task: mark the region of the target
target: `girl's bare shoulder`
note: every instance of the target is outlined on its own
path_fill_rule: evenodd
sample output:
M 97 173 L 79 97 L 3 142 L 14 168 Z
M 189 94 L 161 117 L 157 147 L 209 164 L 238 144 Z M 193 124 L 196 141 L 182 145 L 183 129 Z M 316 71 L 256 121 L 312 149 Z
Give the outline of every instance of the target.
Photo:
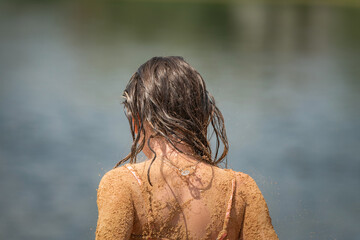
M 237 171 L 235 171 L 231 169 L 224 169 L 225 171 L 230 172 L 232 173 L 236 180 L 236 188 L 238 193 L 247 194 L 245 193 L 260 191 L 254 179 L 249 175 L 243 172 Z
M 233 171 L 236 179 L 236 194 L 240 195 L 245 201 L 247 201 L 252 198 L 259 196 L 263 196 L 255 180 L 249 175 L 243 172 Z
M 253 178 L 249 175 L 243 172 L 232 170 L 234 169 L 220 169 L 220 171 L 227 172 L 228 174 L 232 174 L 236 179 L 236 183 L 239 184 L 244 184 L 248 183 L 255 182 Z
M 130 184 L 131 184 L 132 181 L 131 174 L 127 168 L 126 169 L 126 165 L 125 165 L 112 169 L 105 173 L 100 182 L 99 187 L 99 188 L 111 186 L 115 187 L 118 186 L 124 186 Z
M 255 180 L 249 175 L 243 172 L 237 171 L 233 171 L 235 175 L 237 181 L 241 184 L 247 184 L 255 182 Z

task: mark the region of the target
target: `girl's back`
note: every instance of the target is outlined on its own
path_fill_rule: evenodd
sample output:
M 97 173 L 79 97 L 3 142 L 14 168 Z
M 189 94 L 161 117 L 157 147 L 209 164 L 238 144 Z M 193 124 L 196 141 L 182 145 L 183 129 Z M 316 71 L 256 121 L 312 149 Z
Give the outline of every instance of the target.
M 100 206 L 104 207 L 109 214 L 98 221 L 97 236 L 102 239 L 215 239 L 278 239 L 271 224 L 266 204 L 261 193 L 255 183 L 248 175 L 230 170 L 224 169 L 201 163 L 196 166 L 196 171 L 184 176 L 175 168 L 165 161 L 154 162 L 150 172 L 152 187 L 147 180 L 147 170 L 149 166 L 149 161 L 137 164 L 128 164 L 120 168 L 115 169 L 107 173 L 101 181 L 98 193 L 99 212 L 101 210 Z M 112 223 L 118 227 L 109 226 L 110 219 Z M 114 219 L 114 215 L 123 215 L 118 217 Z M 103 237 L 108 234 L 109 238 Z M 109 211 L 110 206 L 113 210 Z

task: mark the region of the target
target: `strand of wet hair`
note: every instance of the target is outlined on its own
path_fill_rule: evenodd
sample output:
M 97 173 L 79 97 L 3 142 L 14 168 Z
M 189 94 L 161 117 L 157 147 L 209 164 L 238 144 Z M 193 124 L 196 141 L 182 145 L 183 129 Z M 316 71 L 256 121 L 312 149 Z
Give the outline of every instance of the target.
M 151 187 L 152 186 L 153 186 L 150 179 L 150 169 L 157 156 L 155 151 L 151 148 L 150 144 L 150 140 L 155 136 L 151 135 L 148 139 L 147 144 L 150 150 L 154 155 L 153 159 L 151 160 L 147 173 L 147 179 Z

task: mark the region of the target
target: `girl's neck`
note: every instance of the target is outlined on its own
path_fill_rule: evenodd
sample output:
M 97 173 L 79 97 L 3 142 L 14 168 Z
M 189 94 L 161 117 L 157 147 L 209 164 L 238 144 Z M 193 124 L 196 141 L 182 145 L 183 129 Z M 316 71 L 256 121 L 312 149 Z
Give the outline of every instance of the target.
M 174 163 L 180 165 L 192 163 L 196 162 L 200 159 L 194 155 L 192 150 L 191 147 L 184 145 L 186 144 L 178 143 L 174 143 L 175 147 L 170 144 L 165 138 L 161 137 L 155 137 L 150 140 L 150 146 L 153 151 L 151 151 L 149 147 L 146 143 L 143 150 L 148 159 L 152 159 L 154 156 L 153 150 L 158 158 L 165 158 L 170 160 Z M 181 152 L 177 151 L 178 148 Z

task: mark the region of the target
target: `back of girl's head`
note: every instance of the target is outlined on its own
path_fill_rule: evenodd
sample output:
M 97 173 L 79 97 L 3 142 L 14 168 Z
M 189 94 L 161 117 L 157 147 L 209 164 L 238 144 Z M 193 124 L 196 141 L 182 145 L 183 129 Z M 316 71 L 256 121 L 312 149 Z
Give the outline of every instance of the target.
M 228 151 L 228 143 L 226 135 L 223 116 L 215 104 L 215 101 L 211 94 L 206 90 L 206 86 L 204 81 L 200 74 L 181 57 L 172 56 L 168 57 L 153 57 L 138 68 L 137 72 L 133 74 L 123 94 L 124 100 L 124 107 L 125 113 L 129 121 L 133 140 L 130 154 L 118 163 L 116 167 L 130 158 L 130 162 L 136 162 L 136 156 L 142 149 L 153 137 L 162 136 L 174 147 L 181 152 L 176 146 L 180 143 L 190 146 L 194 154 L 201 157 L 205 161 L 213 165 L 216 165 L 223 161 Z M 209 123 L 212 126 L 216 139 L 215 153 L 212 153 L 208 131 Z M 152 129 L 151 135 L 147 143 L 145 137 L 145 132 L 144 123 L 148 122 Z M 219 149 L 222 142 L 223 150 L 219 155 Z

